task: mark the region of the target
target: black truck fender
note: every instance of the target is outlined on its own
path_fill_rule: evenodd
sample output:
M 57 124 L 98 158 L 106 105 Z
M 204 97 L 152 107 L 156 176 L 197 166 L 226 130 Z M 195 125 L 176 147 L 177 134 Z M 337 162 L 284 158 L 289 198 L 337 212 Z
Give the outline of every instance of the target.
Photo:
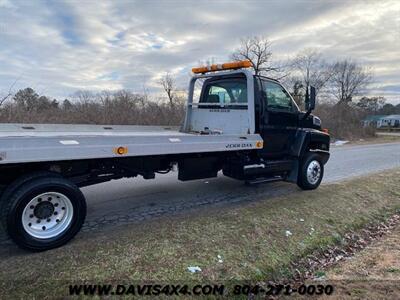
M 318 130 L 307 128 L 299 128 L 296 132 L 290 151 L 290 156 L 295 158 L 294 164 L 292 169 L 286 180 L 290 182 L 297 182 L 298 177 L 299 163 L 304 156 L 309 152 L 313 152 L 318 153 L 321 157 L 324 164 L 326 164 L 329 159 L 330 155 L 329 151 L 330 143 L 330 136 L 326 133 Z

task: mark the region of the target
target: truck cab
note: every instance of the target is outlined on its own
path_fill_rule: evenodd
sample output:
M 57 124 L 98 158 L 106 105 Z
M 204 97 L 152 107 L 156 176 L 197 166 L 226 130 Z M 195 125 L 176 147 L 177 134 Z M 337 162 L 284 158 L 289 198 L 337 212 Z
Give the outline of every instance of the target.
M 247 69 L 231 70 L 226 71 L 222 66 L 220 72 L 215 64 L 207 69 L 202 68 L 198 72 L 202 74 L 193 77 L 190 84 L 185 123 L 183 128 L 183 132 L 197 132 L 203 134 L 243 134 L 243 140 L 247 139 L 245 134 L 258 134 L 263 142 L 262 148 L 250 153 L 240 153 L 240 158 L 236 157 L 229 161 L 223 168 L 224 175 L 241 180 L 258 180 L 259 178 L 282 179 L 295 182 L 302 188 L 307 189 L 316 188 L 322 179 L 323 165 L 329 160 L 329 150 L 330 136 L 321 128 L 321 120 L 310 113 L 315 107 L 315 90 L 312 86 L 307 91 L 306 99 L 307 111 L 301 111 L 289 92 L 277 80 L 259 75 L 255 75 Z M 299 170 L 309 156 L 317 157 L 319 161 L 312 164 L 314 173 L 318 175 L 318 179 L 314 179 L 311 185 L 307 183 L 303 176 L 299 176 Z M 196 100 L 194 95 L 195 85 L 198 80 L 202 80 L 203 84 Z M 230 146 L 240 148 L 240 144 Z

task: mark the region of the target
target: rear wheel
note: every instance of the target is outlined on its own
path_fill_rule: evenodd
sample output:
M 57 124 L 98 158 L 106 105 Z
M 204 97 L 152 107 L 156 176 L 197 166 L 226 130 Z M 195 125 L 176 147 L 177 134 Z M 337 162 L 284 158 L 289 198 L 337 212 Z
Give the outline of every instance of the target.
M 21 247 L 29 250 L 40 251 L 46 250 L 62 246 L 70 240 L 78 233 L 82 226 L 86 215 L 86 207 L 85 198 L 77 186 L 68 180 L 60 177 L 40 177 L 21 184 L 10 193 L 8 199 L 3 199 L 7 204 L 5 207 L 5 215 L 2 220 L 10 237 Z
M 61 175 L 58 173 L 46 171 L 34 171 L 19 177 L 8 185 L 2 187 L 0 201 L 0 226 L 2 226 L 3 230 L 6 231 L 6 212 L 10 204 L 8 200 L 17 190 L 21 186 L 29 181 L 43 177 L 54 177 L 61 178 Z
M 308 153 L 301 162 L 299 169 L 298 180 L 297 182 L 298 186 L 304 190 L 309 190 L 316 189 L 320 184 L 322 180 L 324 172 L 324 166 L 323 162 L 321 158 L 318 154 L 314 153 Z

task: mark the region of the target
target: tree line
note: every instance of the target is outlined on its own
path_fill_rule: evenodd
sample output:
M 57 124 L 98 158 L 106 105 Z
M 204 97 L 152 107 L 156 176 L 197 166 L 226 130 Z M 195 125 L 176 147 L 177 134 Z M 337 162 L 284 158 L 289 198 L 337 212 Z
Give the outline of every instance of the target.
M 305 91 L 310 84 L 316 88 L 318 104 L 315 113 L 321 117 L 323 123 L 323 127 L 328 128 L 333 137 L 348 139 L 352 139 L 375 135 L 375 129 L 370 127 L 364 127 L 362 121 L 368 115 L 375 114 L 400 114 L 400 104 L 396 105 L 386 103 L 386 99 L 381 96 L 368 96 L 367 88 L 374 82 L 373 70 L 350 57 L 336 60 L 329 60 L 319 51 L 311 48 L 302 50 L 298 54 L 284 62 L 273 61 L 273 54 L 271 50 L 271 43 L 265 37 L 250 37 L 242 40 L 240 46 L 232 53 L 231 58 L 237 60 L 247 59 L 251 61 L 255 73 L 279 79 L 289 90 L 292 96 L 299 106 L 304 108 Z
M 250 37 L 241 40 L 239 47 L 231 53 L 230 58 L 234 60 L 250 60 L 255 74 L 264 75 L 280 80 L 288 89 L 299 106 L 303 106 L 305 91 L 306 87 L 310 85 L 315 86 L 319 103 L 317 107 L 316 114 L 320 115 L 324 124 L 336 138 L 355 138 L 374 134 L 373 128 L 363 128 L 361 120 L 368 114 L 391 114 L 400 113 L 400 105 L 395 106 L 386 102 L 384 97 L 371 97 L 366 94 L 366 89 L 373 81 L 373 74 L 371 69 L 350 58 L 333 61 L 326 59 L 321 52 L 314 49 L 305 49 L 292 58 L 285 61 L 278 62 L 274 60 L 270 41 L 264 37 Z M 0 122 L 41 123 L 122 124 L 155 125 L 179 125 L 183 119 L 185 95 L 178 87 L 174 78 L 170 73 L 166 73 L 158 82 L 166 96 L 167 102 L 160 99 L 152 99 L 145 93 L 135 93 L 125 90 L 111 92 L 107 91 L 96 93 L 85 91 L 79 91 L 67 99 L 61 101 L 39 94 L 31 88 L 26 88 L 13 93 L 12 89 L 15 82 L 0 100 Z
M 17 92 L 11 99 L 11 101 L 4 103 L 0 110 L 0 122 L 7 123 L 48 123 L 81 124 L 149 125 L 176 125 L 181 123 L 184 113 L 183 99 L 176 97 L 174 100 L 174 105 L 159 101 L 150 101 L 147 94 L 139 94 L 124 90 L 113 92 L 104 91 L 99 93 L 95 93 L 84 91 L 76 92 L 70 99 L 66 99 L 61 102 L 43 95 L 39 95 L 31 88 L 25 88 Z

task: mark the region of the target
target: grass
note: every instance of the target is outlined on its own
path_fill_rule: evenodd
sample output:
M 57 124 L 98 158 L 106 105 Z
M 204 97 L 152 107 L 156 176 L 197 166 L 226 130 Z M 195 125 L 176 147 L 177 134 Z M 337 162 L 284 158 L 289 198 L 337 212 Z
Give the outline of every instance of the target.
M 111 231 L 81 234 L 71 243 L 61 248 L 42 253 L 28 253 L 11 247 L 8 255 L 0 259 L 0 298 L 23 298 L 35 296 L 39 298 L 51 295 L 63 296 L 67 295 L 68 284 L 72 282 L 101 283 L 141 283 L 150 282 L 167 283 L 178 282 L 182 283 L 195 282 L 226 282 L 246 280 L 256 282 L 290 275 L 289 266 L 290 262 L 318 250 L 341 241 L 341 236 L 349 230 L 363 227 L 366 223 L 383 218 L 400 207 L 400 170 L 392 170 L 378 175 L 322 186 L 316 191 L 303 191 L 285 196 L 265 199 L 261 198 L 238 206 L 215 206 L 187 215 L 177 215 L 137 224 L 115 228 Z M 193 274 L 187 271 L 187 266 L 199 266 L 203 271 Z M 256 188 L 269 188 L 267 184 Z M 287 236 L 285 231 L 290 231 L 293 235 Z M 222 258 L 223 262 L 218 262 L 218 255 Z M 10 285 L 19 286 L 13 290 Z
M 400 273 L 400 269 L 398 268 L 392 267 L 388 267 L 390 268 L 386 269 L 386 272 L 395 273 Z
M 326 276 L 326 272 L 322 271 L 318 271 L 314 273 L 315 277 L 320 278 L 325 277 Z
M 356 139 L 351 141 L 347 144 L 344 145 L 359 145 L 378 144 L 393 143 L 400 142 L 400 136 L 392 135 L 379 135 L 378 133 L 378 135 L 374 137 L 370 137 L 361 139 Z

